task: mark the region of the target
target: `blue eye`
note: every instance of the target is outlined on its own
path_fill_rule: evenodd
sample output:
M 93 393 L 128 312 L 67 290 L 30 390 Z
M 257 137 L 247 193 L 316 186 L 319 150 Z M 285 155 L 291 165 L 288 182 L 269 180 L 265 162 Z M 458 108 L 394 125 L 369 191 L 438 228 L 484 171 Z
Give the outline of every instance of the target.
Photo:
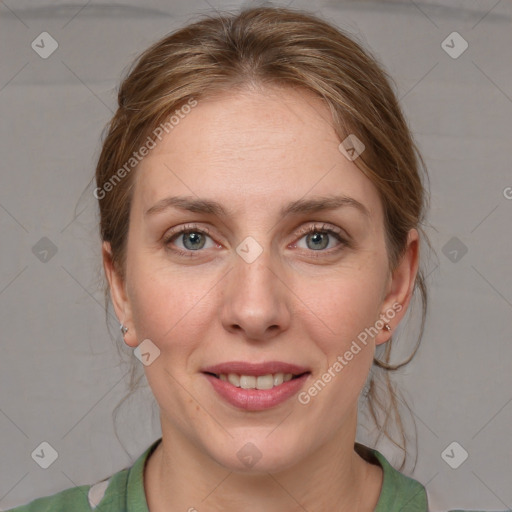
M 307 248 L 315 251 L 320 250 L 326 249 L 330 242 L 329 238 L 332 238 L 334 233 L 331 231 L 324 231 L 316 230 L 310 233 L 301 238 L 305 238 Z M 312 246 L 308 246 L 308 242 L 311 242 Z
M 205 244 L 205 238 L 206 236 L 204 232 L 194 231 L 188 231 L 182 233 L 180 239 L 187 250 L 196 250 L 204 248 Z
M 325 224 L 320 227 L 316 225 L 312 225 L 299 231 L 295 236 L 300 236 L 299 240 L 293 246 L 298 247 L 312 253 L 319 253 L 310 255 L 317 257 L 329 254 L 350 245 L 345 238 L 341 236 L 339 232 L 332 228 L 327 228 Z M 181 256 L 194 257 L 204 249 L 219 247 L 209 235 L 209 230 L 205 228 L 200 228 L 195 225 L 187 225 L 182 227 L 179 231 L 173 233 L 164 240 L 164 244 L 168 249 Z M 305 247 L 299 243 L 305 238 Z M 335 239 L 338 243 L 333 246 L 332 243 Z M 181 246 L 176 243 L 181 242 Z
M 177 241 L 181 241 L 183 245 L 181 248 L 178 244 L 177 249 L 171 249 L 181 255 L 194 256 L 190 253 L 196 252 L 204 248 L 210 248 L 215 246 L 211 238 L 207 229 L 203 229 L 193 226 L 186 226 L 179 231 L 174 233 L 164 240 L 165 246 L 170 246 Z M 207 237 L 211 240 L 211 245 L 206 246 Z
M 302 230 L 302 236 L 295 246 L 314 252 L 328 253 L 332 252 L 331 249 L 336 250 L 340 248 L 340 246 L 348 246 L 348 242 L 343 238 L 341 237 L 339 232 L 333 229 L 325 227 L 325 224 L 321 227 L 313 225 Z M 300 240 L 305 239 L 305 247 L 299 245 Z M 334 238 L 338 243 L 333 247 L 330 243 Z M 315 257 L 322 255 L 315 255 Z

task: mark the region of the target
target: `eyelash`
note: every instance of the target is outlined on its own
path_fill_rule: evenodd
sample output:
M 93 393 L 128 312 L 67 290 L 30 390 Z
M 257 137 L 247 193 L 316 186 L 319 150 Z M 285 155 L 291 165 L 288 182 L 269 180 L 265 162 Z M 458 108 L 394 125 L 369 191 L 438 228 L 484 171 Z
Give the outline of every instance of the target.
M 316 258 L 331 254 L 340 250 L 344 247 L 350 247 L 350 243 L 346 239 L 342 237 L 340 232 L 328 227 L 324 224 L 321 225 L 323 226 L 313 225 L 301 229 L 297 234 L 301 239 L 306 235 L 316 233 L 328 234 L 337 239 L 340 243 L 337 247 L 326 250 L 313 251 L 313 249 L 307 252 L 318 253 L 311 256 Z M 171 251 L 181 256 L 188 257 L 195 257 L 195 253 L 201 252 L 201 250 L 195 251 L 190 250 L 184 251 L 180 249 L 170 247 L 173 240 L 186 233 L 198 233 L 210 236 L 210 231 L 206 228 L 201 228 L 194 224 L 183 226 L 180 230 L 172 233 L 164 239 L 164 245 Z

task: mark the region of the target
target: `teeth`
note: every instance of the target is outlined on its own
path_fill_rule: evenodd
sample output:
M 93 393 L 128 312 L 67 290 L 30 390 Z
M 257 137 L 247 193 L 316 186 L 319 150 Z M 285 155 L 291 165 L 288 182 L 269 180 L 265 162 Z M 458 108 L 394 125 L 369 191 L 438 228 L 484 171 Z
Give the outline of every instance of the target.
M 259 376 L 256 379 L 256 389 L 270 389 L 275 386 L 274 385 L 274 379 L 272 374 L 267 374 L 269 375 Z
M 220 381 L 221 380 L 230 382 L 233 386 L 242 388 L 243 389 L 258 389 L 262 390 L 266 389 L 270 389 L 292 379 L 293 374 L 289 373 L 284 374 L 284 373 L 269 374 L 261 376 L 257 376 L 240 375 L 231 373 L 229 374 L 219 374 Z
M 239 379 L 239 384 L 242 389 L 252 389 L 256 388 L 256 384 L 257 380 L 255 376 L 247 376 L 241 375 Z
M 240 387 L 240 378 L 238 375 L 234 374 L 228 374 L 227 378 L 228 380 L 233 386 Z
M 279 374 L 275 374 L 273 378 L 274 379 L 273 382 L 274 386 L 276 386 L 282 384 L 284 380 L 284 374 L 282 373 L 277 373 Z M 288 373 L 287 375 L 289 375 Z

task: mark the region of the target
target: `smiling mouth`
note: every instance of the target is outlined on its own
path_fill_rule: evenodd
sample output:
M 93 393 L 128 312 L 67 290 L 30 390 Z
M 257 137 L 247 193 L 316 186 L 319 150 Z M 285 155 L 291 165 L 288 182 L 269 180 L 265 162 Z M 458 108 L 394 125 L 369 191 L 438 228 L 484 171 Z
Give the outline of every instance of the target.
M 271 389 L 291 380 L 297 379 L 305 375 L 310 374 L 310 371 L 298 374 L 286 373 L 281 372 L 272 374 L 267 374 L 258 376 L 237 374 L 233 373 L 225 374 L 218 374 L 210 372 L 204 372 L 205 374 L 210 375 L 220 380 L 228 382 L 234 386 L 243 389 L 251 389 L 264 390 Z

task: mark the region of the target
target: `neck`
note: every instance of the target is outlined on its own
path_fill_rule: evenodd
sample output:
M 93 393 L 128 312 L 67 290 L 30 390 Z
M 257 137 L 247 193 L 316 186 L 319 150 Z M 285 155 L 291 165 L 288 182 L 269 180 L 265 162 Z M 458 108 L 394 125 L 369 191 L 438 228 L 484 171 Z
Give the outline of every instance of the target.
M 336 510 L 340 512 L 372 512 L 377 504 L 382 482 L 382 469 L 365 461 L 354 451 L 354 436 L 341 434 L 295 465 L 278 472 L 254 472 L 250 473 L 231 471 L 220 465 L 175 430 L 166 432 L 162 429 L 163 439 L 147 462 L 144 477 L 144 483 L 149 508 L 151 512 L 174 510 L 194 511 L 204 509 L 212 510 L 256 512 L 263 510 L 270 512 Z

